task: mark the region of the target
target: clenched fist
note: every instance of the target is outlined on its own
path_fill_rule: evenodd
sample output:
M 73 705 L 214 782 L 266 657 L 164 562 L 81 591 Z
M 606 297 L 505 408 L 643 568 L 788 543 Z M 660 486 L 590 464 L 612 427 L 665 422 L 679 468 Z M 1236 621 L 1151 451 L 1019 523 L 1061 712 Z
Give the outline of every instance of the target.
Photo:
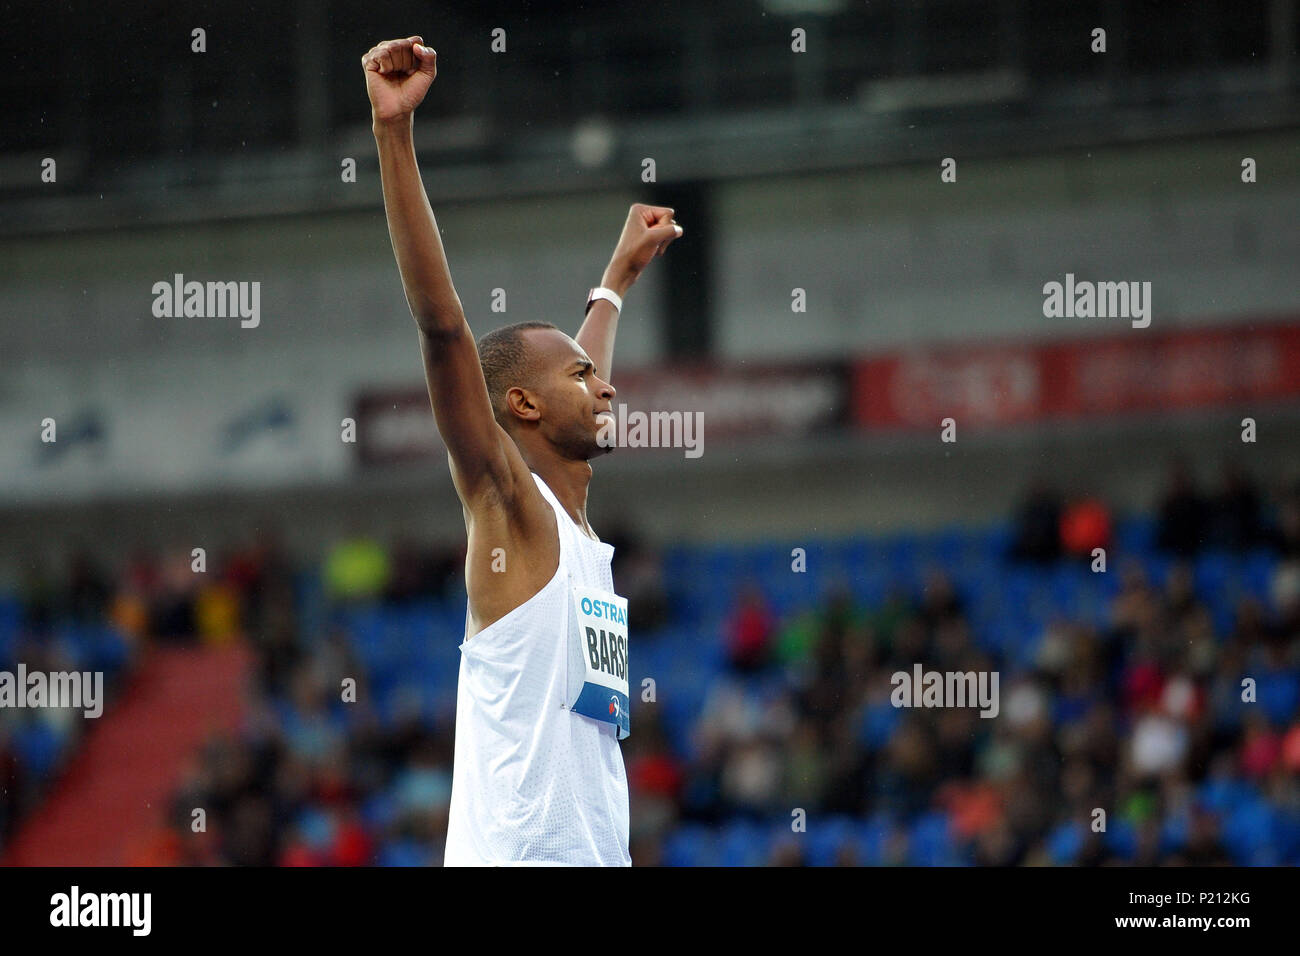
M 655 256 L 661 256 L 670 244 L 684 232 L 674 219 L 674 210 L 669 207 L 661 207 L 635 202 L 631 207 L 621 235 L 607 271 L 611 281 L 602 283 L 610 288 L 625 287 L 634 282 Z
M 436 52 L 423 44 L 422 36 L 412 36 L 407 38 L 381 42 L 370 49 L 362 58 L 374 122 L 387 122 L 407 117 L 420 105 L 436 75 Z

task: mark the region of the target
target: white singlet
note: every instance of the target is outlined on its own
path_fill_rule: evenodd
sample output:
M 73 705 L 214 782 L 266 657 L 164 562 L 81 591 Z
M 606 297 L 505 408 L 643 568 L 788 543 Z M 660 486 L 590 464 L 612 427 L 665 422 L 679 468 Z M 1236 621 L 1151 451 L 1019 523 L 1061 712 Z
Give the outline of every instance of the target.
M 553 578 L 537 594 L 470 638 L 468 607 L 459 669 L 453 778 L 444 865 L 452 866 L 487 865 L 593 865 L 630 866 L 628 788 L 616 724 L 591 719 L 569 710 L 570 678 L 578 651 L 578 616 L 573 603 L 574 587 L 613 592 L 611 568 L 612 546 L 588 537 L 568 515 L 544 481 L 534 473 L 539 490 L 555 512 L 560 545 L 559 565 Z

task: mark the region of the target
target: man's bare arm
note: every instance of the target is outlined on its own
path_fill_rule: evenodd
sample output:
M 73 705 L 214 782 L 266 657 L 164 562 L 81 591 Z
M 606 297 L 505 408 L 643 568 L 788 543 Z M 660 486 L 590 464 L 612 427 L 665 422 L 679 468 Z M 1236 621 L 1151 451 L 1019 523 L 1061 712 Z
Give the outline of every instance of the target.
M 624 297 L 644 269 L 655 256 L 662 255 L 672 241 L 682 234 L 682 228 L 673 221 L 673 209 L 636 203 L 632 205 L 617 246 L 601 280 L 601 285 Z M 613 352 L 619 313 L 608 300 L 598 299 L 591 307 L 575 339 L 596 365 L 602 380 L 611 381 Z
M 362 58 L 370 100 L 389 232 L 410 310 L 417 326 L 428 388 L 438 429 L 449 451 L 453 478 L 463 502 L 469 510 L 487 492 L 507 499 L 522 462 L 505 432 L 495 421 L 474 340 L 453 284 L 437 224 L 420 177 L 413 142 L 413 115 L 436 75 L 436 54 L 417 36 L 378 44 Z

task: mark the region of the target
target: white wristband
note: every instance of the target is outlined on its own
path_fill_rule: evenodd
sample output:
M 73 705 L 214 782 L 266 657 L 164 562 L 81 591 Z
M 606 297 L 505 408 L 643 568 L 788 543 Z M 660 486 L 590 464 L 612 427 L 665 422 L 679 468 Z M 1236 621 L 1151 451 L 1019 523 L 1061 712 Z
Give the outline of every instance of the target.
M 609 301 L 620 314 L 621 312 L 623 303 L 621 297 L 613 291 L 604 287 L 596 287 L 591 290 L 588 298 L 586 311 L 589 312 L 591 307 L 597 299 L 604 299 Z

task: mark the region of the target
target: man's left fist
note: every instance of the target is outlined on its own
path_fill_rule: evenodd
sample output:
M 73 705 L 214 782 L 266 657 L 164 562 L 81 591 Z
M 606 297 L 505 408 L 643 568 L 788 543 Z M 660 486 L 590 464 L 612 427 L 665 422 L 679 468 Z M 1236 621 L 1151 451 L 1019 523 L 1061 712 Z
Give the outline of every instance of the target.
M 683 228 L 673 220 L 674 210 L 668 207 L 658 207 L 635 202 L 630 208 L 627 220 L 611 261 L 611 266 L 616 266 L 626 271 L 631 279 L 635 279 L 654 257 L 662 254 L 672 242 L 683 234 Z

